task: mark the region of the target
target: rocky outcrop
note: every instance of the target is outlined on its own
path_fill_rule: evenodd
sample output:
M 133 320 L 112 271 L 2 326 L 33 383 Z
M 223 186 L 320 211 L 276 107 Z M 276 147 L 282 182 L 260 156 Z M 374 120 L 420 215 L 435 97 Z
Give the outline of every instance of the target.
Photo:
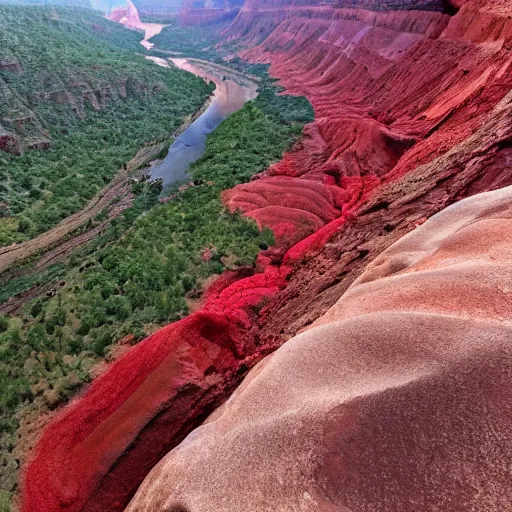
M 0 60 L 0 71 L 8 71 L 15 74 L 21 74 L 23 71 L 21 66 L 18 60 L 17 59 L 13 59 L 7 60 L 3 59 L 5 60 Z
M 130 0 L 127 1 L 125 6 L 117 6 L 113 8 L 111 12 L 106 17 L 111 20 L 116 22 L 121 23 L 129 27 L 137 29 L 138 28 L 142 29 L 142 24 L 138 10 L 134 3 Z
M 0 150 L 11 153 L 17 155 L 21 155 L 21 149 L 19 141 L 15 136 L 0 126 Z
M 46 88 L 31 93 L 27 101 L 31 108 L 28 108 L 22 98 L 12 91 L 8 85 L 0 79 L 0 98 L 6 101 L 0 109 L 0 121 L 8 133 L 4 132 L 1 136 L 4 143 L 0 144 L 0 149 L 15 154 L 19 154 L 26 149 L 43 149 L 52 145 L 48 130 L 43 127 L 44 122 L 36 112 L 46 109 L 50 106 L 55 106 L 65 111 L 64 115 L 75 116 L 80 119 L 85 119 L 87 107 L 99 111 L 108 107 L 111 103 L 130 96 L 146 96 L 158 93 L 164 84 L 156 82 L 151 85 L 136 78 L 126 77 L 110 82 L 71 78 L 67 84 L 55 83 Z
M 466 140 L 457 145 L 444 155 L 381 187 L 347 219 L 341 218 L 335 230 L 329 226 L 293 247 L 286 255 L 285 262 L 292 267 L 287 287 L 271 299 L 261 313 L 262 332 L 280 333 L 283 337 L 288 338 L 308 326 L 336 302 L 370 261 L 393 243 L 430 217 L 456 201 L 482 191 L 495 190 L 512 183 L 509 170 L 512 162 L 512 132 L 510 120 L 512 116 L 512 95 L 508 94 L 496 107 L 484 125 Z
M 325 117 L 306 127 L 303 139 L 293 152 L 284 156 L 283 160 L 271 167 L 251 183 L 240 185 L 223 194 L 223 200 L 232 212 L 240 210 L 257 222 L 260 227 L 270 227 L 274 232 L 278 246 L 287 249 L 341 216 L 358 202 L 367 198 L 370 190 L 379 185 L 383 176 L 394 167 L 402 154 L 415 143 L 416 139 L 412 136 L 403 135 L 372 119 L 362 119 L 346 117 L 338 118 Z
M 443 211 L 381 254 L 325 315 L 254 368 L 228 402 L 164 458 L 149 475 L 126 511 L 133 512 L 168 510 L 193 512 L 236 511 L 402 511 L 509 510 L 512 497 L 509 463 L 512 454 L 510 378 L 512 374 L 512 187 L 467 199 Z

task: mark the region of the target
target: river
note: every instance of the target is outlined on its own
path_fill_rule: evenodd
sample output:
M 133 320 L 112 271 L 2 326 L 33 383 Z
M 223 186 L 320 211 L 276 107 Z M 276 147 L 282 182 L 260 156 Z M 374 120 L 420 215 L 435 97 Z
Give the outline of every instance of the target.
M 170 147 L 167 155 L 163 161 L 152 168 L 150 175 L 152 180 L 161 179 L 164 187 L 183 181 L 188 178 L 187 173 L 191 164 L 201 157 L 205 150 L 207 136 L 227 117 L 241 108 L 244 104 L 257 96 L 257 83 L 241 74 L 223 66 L 195 59 L 181 58 L 170 59 L 175 66 L 193 73 L 206 80 L 216 82 L 213 100 L 207 109 L 184 131 L 176 138 Z
M 213 131 L 224 119 L 241 108 L 244 104 L 257 96 L 257 87 L 258 79 L 237 72 L 227 67 L 198 59 L 184 58 L 165 59 L 160 57 L 148 56 L 146 58 L 163 67 L 169 67 L 171 62 L 176 67 L 191 72 L 205 80 L 214 82 L 216 86 L 211 104 L 191 125 L 176 138 L 170 147 L 167 155 L 161 163 L 153 166 L 150 172 L 150 178 L 154 180 L 161 179 L 164 187 L 187 179 L 187 172 L 191 164 L 200 158 L 205 150 L 207 135 Z M 107 18 L 135 29 L 144 31 L 144 38 L 140 43 L 149 50 L 153 48 L 153 44 L 148 40 L 162 31 L 165 25 L 141 22 L 137 9 L 131 0 L 127 0 L 125 7 L 115 7 Z

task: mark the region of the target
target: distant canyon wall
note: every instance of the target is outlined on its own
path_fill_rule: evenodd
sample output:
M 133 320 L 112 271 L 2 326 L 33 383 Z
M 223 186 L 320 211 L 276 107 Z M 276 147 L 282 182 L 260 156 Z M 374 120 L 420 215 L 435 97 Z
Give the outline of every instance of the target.
M 226 9 L 214 8 L 183 9 L 180 14 L 179 20 L 181 25 L 186 26 L 191 26 L 206 25 L 233 19 L 237 16 L 239 9 L 235 7 Z
M 444 11 L 448 5 L 445 0 L 347 0 L 247 0 L 244 4 L 245 9 L 263 10 L 267 8 L 286 7 L 324 7 L 333 9 L 338 8 L 349 8 L 375 10 L 379 11 L 394 10 L 425 10 Z
M 154 0 L 134 0 L 134 3 L 138 11 L 142 21 L 148 21 L 162 23 L 167 23 L 177 17 L 183 5 L 183 0 L 168 0 L 164 1 Z

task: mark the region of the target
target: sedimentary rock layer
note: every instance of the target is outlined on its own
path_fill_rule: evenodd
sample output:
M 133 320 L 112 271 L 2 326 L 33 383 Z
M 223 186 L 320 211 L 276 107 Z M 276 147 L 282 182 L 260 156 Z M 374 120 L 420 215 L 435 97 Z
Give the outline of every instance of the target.
M 512 454 L 511 374 L 512 370 L 512 187 L 464 200 L 432 218 L 375 259 L 339 301 L 308 330 L 289 341 L 252 370 L 230 400 L 164 458 L 149 475 L 126 511 L 130 512 L 169 510 L 193 512 L 236 511 L 402 511 L 509 510 L 512 497 L 509 462 Z
M 277 193 L 274 201 L 258 201 L 255 197 L 265 190 L 266 176 L 285 176 L 293 178 L 306 192 L 313 181 L 323 183 L 324 199 L 340 211 L 351 209 L 354 203 L 367 199 L 371 190 L 386 182 L 394 180 L 442 154 L 472 134 L 487 118 L 491 110 L 511 87 L 510 69 L 511 19 L 495 9 L 468 3 L 454 18 L 439 12 L 401 11 L 379 12 L 357 9 L 328 9 L 320 7 L 253 6 L 248 3 L 225 35 L 229 38 L 245 41 L 249 49 L 242 54 L 250 60 L 271 63 L 271 73 L 280 78 L 289 92 L 307 95 L 315 109 L 316 121 L 307 128 L 301 146 L 262 176 L 262 182 L 241 186 L 228 194 L 227 201 L 232 210 L 241 209 L 264 225 L 279 226 L 281 210 Z M 303 220 L 308 220 L 316 201 L 313 196 L 308 204 L 304 201 L 295 216 L 296 237 L 288 236 L 288 243 L 303 238 Z M 269 221 L 268 211 L 272 205 L 275 217 Z M 316 232 L 316 225 L 311 224 L 310 233 Z M 246 202 L 250 194 L 254 200 Z
M 295 7 L 246 4 L 225 37 L 246 42 L 245 58 L 271 64 L 270 70 L 291 92 L 307 95 L 315 109 L 316 121 L 307 127 L 300 145 L 256 180 L 224 194 L 230 209 L 241 209 L 260 223 L 277 230 L 277 240 L 286 251 L 283 267 L 289 272 L 287 285 L 262 311 L 260 322 L 265 332 L 289 337 L 316 319 L 332 305 L 369 261 L 403 234 L 444 207 L 468 195 L 510 184 L 510 120 L 509 99 L 499 103 L 511 89 L 512 5 L 509 1 L 467 2 L 453 17 L 439 12 L 401 11 L 375 12 L 364 10 Z M 279 217 L 284 210 L 279 200 L 290 186 L 276 188 L 275 181 L 284 177 L 305 195 L 293 216 Z M 322 190 L 323 200 L 338 212 L 338 218 L 329 222 L 316 217 L 316 225 L 309 221 L 319 200 L 309 190 Z M 326 225 L 314 232 L 320 221 Z M 308 229 L 311 235 L 302 239 Z

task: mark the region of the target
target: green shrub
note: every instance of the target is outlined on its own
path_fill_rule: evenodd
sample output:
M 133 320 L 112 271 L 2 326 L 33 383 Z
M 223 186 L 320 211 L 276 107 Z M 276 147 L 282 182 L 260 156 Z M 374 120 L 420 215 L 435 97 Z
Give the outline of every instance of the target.
M 0 332 L 6 332 L 9 326 L 9 318 L 4 316 L 0 316 Z

